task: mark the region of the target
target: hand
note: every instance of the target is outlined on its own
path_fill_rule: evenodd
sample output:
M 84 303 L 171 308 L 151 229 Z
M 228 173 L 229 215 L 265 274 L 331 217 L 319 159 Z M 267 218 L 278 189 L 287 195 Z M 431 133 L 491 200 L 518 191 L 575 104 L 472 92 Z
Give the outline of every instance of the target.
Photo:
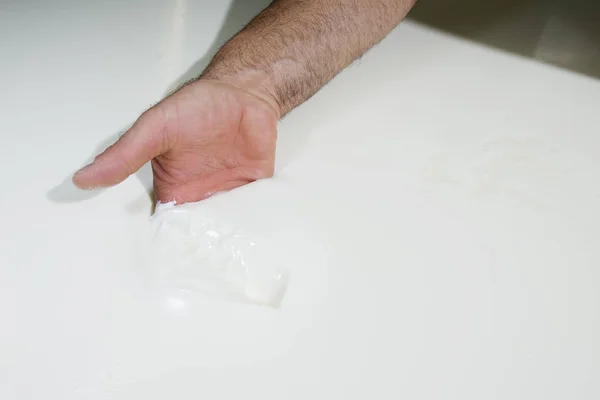
M 77 187 L 88 189 L 116 185 L 138 170 L 147 162 L 152 160 L 155 196 L 158 201 L 183 203 L 202 200 L 217 192 L 229 190 L 256 180 L 273 176 L 278 114 L 277 108 L 269 98 L 220 81 L 199 80 L 184 87 L 144 113 L 118 141 L 101 154 L 90 164 L 75 174 L 73 180 Z

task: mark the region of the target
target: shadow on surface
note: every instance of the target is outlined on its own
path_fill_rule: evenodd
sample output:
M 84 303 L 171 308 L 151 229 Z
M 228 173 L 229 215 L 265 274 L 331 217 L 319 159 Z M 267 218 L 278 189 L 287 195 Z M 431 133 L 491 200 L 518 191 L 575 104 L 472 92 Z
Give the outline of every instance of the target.
M 106 189 L 84 190 L 79 189 L 72 183 L 72 176 L 69 176 L 62 182 L 47 192 L 47 198 L 51 201 L 60 204 L 64 204 L 75 203 L 91 199 L 102 193 Z M 118 133 L 107 138 L 98 144 L 92 154 L 80 165 L 83 166 L 92 162 L 95 156 L 101 153 L 120 138 L 128 129 L 123 129 Z M 147 190 L 147 196 L 152 197 L 152 171 L 149 163 L 148 163 L 134 174 L 137 178 Z M 141 200 L 145 200 L 146 196 Z M 128 209 L 132 208 L 128 205 Z
M 205 55 L 196 62 L 184 73 L 170 85 L 164 96 L 167 96 L 185 84 L 196 79 L 201 74 L 224 43 L 236 34 L 267 6 L 271 3 L 271 0 L 233 0 L 231 3 L 223 23 L 216 36 Z
M 409 19 L 477 42 L 568 69 L 600 79 L 600 2 L 591 0 L 419 0 L 409 15 Z

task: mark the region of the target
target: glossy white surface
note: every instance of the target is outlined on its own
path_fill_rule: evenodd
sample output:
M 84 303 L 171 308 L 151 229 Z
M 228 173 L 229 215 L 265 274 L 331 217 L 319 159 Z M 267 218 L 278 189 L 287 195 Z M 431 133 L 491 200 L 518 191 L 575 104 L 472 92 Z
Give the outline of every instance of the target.
M 452 38 L 412 23 L 404 23 L 389 38 L 281 123 L 277 176 L 209 201 L 228 219 L 265 238 L 274 251 L 288 259 L 292 278 L 281 310 L 230 303 L 200 296 L 189 307 L 154 295 L 137 248 L 149 225 L 148 169 L 118 187 L 86 197 L 61 182 L 161 96 L 201 66 L 195 61 L 243 24 L 268 1 L 239 1 L 227 17 L 227 2 L 191 1 L 4 1 L 0 3 L 0 131 L 2 135 L 0 211 L 0 399 L 282 399 L 600 399 L 600 206 L 600 85 L 598 81 Z

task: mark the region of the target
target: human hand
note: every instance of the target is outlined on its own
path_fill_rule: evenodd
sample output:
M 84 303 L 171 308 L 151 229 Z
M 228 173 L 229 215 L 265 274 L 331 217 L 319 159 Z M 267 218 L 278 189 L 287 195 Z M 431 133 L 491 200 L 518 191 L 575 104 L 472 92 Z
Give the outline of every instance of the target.
M 152 161 L 155 198 L 161 202 L 175 201 L 179 203 L 198 201 L 218 192 L 232 189 L 262 178 L 273 176 L 276 138 L 277 134 L 276 127 L 279 116 L 277 105 L 267 96 L 216 80 L 198 80 L 184 87 L 144 113 L 126 133 L 114 144 L 95 158 L 93 162 L 76 173 L 73 178 L 75 185 L 83 189 L 89 189 L 116 185 L 138 170 L 148 161 Z

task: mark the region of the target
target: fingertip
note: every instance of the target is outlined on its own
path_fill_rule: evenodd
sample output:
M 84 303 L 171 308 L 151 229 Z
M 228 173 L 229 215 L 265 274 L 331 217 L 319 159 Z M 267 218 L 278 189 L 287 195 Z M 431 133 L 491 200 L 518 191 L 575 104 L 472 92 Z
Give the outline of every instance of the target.
M 90 164 L 77 171 L 72 177 L 72 182 L 77 188 L 85 190 L 94 188 L 89 181 L 89 174 L 85 171 L 89 171 L 92 164 Z
M 75 173 L 72 177 L 72 183 L 78 188 L 82 190 L 94 190 L 102 188 L 106 188 L 111 186 L 102 175 L 102 173 L 99 173 L 97 166 L 94 162 L 84 167 Z

